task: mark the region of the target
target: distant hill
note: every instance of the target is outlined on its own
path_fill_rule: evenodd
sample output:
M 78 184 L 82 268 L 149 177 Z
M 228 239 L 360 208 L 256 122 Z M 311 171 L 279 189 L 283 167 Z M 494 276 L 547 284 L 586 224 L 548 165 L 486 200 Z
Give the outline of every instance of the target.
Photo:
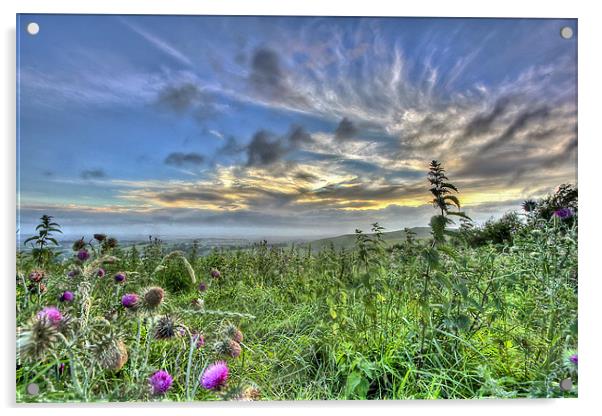
M 315 240 L 307 243 L 297 244 L 298 247 L 306 247 L 311 245 L 312 251 L 316 252 L 329 247 L 332 243 L 335 249 L 345 248 L 346 249 L 353 248 L 355 244 L 356 238 L 356 234 L 348 234 L 340 236 Z M 393 245 L 401 242 L 406 238 L 405 233 L 402 229 L 397 231 L 387 232 L 383 233 L 383 238 L 387 243 L 389 245 Z M 415 239 L 424 239 L 430 237 L 431 227 L 415 227 L 409 229 L 416 234 Z M 365 234 L 370 236 L 373 234 Z

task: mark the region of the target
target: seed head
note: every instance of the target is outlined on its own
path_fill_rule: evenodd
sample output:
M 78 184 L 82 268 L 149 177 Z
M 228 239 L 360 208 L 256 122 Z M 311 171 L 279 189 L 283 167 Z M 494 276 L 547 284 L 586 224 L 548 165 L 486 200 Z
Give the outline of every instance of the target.
M 72 246 L 73 251 L 79 251 L 85 248 L 86 244 L 84 241 L 84 240 L 83 236 L 81 239 L 75 241 Z
M 93 235 L 94 239 L 95 239 L 100 242 L 104 241 L 106 239 L 106 235 L 104 234 L 95 234 Z
M 30 272 L 29 276 L 28 276 L 30 281 L 36 283 L 40 282 L 45 276 L 45 272 L 41 270 L 34 270 Z
M 111 345 L 102 355 L 101 361 L 101 365 L 105 368 L 109 370 L 115 371 L 119 371 L 126 364 L 128 359 L 128 355 L 127 348 L 125 344 L 121 339 L 111 344 Z
M 169 339 L 181 334 L 182 326 L 177 318 L 173 316 L 169 315 L 165 315 L 158 320 L 156 324 L 155 331 L 155 339 Z
M 164 298 L 164 290 L 159 287 L 151 287 L 145 291 L 143 296 L 144 302 L 144 306 L 148 309 L 157 309 L 162 302 Z

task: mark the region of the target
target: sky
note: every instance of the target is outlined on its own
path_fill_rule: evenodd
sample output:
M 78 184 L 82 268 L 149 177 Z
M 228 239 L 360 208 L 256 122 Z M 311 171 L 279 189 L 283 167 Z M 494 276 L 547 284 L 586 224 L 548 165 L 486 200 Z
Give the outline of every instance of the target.
M 366 230 L 376 221 L 389 230 L 426 225 L 433 214 L 426 174 L 431 159 L 441 160 L 452 183 L 457 185 L 463 210 L 478 223 L 518 208 L 524 199 L 541 197 L 563 184 L 577 182 L 577 22 L 573 19 L 474 19 L 85 15 L 18 15 L 18 110 L 18 229 L 26 234 L 34 229 L 41 214 L 52 214 L 68 235 L 102 232 L 118 235 L 142 235 L 256 238 L 316 238 Z M 38 22 L 41 31 L 33 37 L 24 30 L 29 22 Z M 563 40 L 559 29 L 569 25 L 576 36 Z

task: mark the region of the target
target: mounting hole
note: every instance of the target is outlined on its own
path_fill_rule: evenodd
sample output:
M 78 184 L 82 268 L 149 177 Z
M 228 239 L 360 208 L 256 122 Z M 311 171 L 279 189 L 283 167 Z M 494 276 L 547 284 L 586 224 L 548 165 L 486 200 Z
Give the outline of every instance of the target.
M 573 30 L 571 27 L 567 26 L 563 27 L 562 27 L 560 31 L 560 34 L 563 39 L 571 39 L 573 36 Z
M 560 385 L 560 389 L 564 391 L 570 391 L 572 388 L 573 387 L 572 380 L 571 378 L 567 378 L 562 380 L 561 380 L 559 384 Z
M 36 35 L 38 34 L 40 29 L 39 24 L 38 24 L 35 22 L 30 22 L 27 26 L 27 32 L 31 35 Z
M 34 396 L 39 394 L 39 388 L 38 384 L 34 383 L 30 383 L 29 385 L 28 383 L 26 390 L 28 394 Z

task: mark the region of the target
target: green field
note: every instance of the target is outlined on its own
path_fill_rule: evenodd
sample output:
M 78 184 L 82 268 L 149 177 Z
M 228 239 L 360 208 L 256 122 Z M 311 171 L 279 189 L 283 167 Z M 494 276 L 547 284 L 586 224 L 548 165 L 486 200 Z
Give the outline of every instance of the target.
M 377 223 L 371 231 L 314 242 L 311 247 L 272 247 L 264 243 L 237 250 L 215 250 L 208 254 L 170 252 L 159 239 L 142 248 L 124 247 L 103 235 L 76 243 L 70 259 L 60 262 L 53 257 L 51 236 L 57 236 L 59 225 L 44 217 L 33 250 L 17 253 L 17 401 L 120 401 L 398 399 L 554 397 L 577 396 L 577 214 L 559 216 L 559 205 L 576 204 L 576 193 L 568 202 L 567 193 L 551 195 L 521 217 L 513 214 L 480 226 L 464 225 L 452 233 L 438 222 L 447 215 L 434 216 L 430 228 L 419 228 L 414 237 L 401 231 L 386 233 Z M 224 360 L 229 369 L 228 379 L 209 389 L 201 381 L 208 365 Z M 149 378 L 159 370 L 167 371 L 172 380 L 163 393 L 151 390 Z M 135 306 L 127 306 L 124 294 L 137 294 Z M 572 389 L 561 390 L 559 381 L 571 377 Z M 39 395 L 27 394 L 30 382 L 39 385 Z M 60 317 L 41 310 L 56 305 Z M 126 277 L 121 283 L 114 279 L 119 272 Z M 73 294 L 73 300 L 64 299 L 66 290 Z

